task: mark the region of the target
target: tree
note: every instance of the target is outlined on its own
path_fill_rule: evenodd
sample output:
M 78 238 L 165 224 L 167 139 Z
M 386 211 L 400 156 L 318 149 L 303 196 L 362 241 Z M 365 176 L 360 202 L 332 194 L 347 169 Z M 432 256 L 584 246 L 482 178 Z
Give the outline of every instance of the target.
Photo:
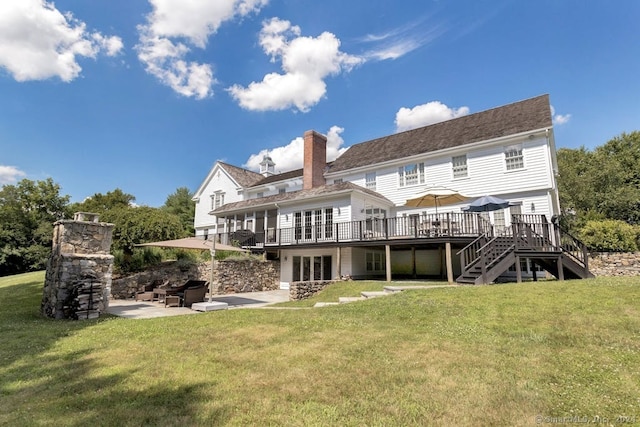
M 68 216 L 67 208 L 70 196 L 60 196 L 60 186 L 49 179 L 35 182 L 24 178 L 16 185 L 6 185 L 0 189 L 0 276 L 36 270 L 44 268 L 51 250 L 52 241 L 53 223 Z
M 117 188 L 116 189 L 105 194 L 97 193 L 87 198 L 82 202 L 76 203 L 71 207 L 74 212 L 89 212 L 103 214 L 109 210 L 128 207 L 135 201 L 135 197 L 132 194 L 124 193 L 121 189 Z
M 636 131 L 629 134 L 623 133 L 591 152 L 582 147 L 576 150 L 566 149 L 558 150 L 559 177 L 558 181 L 560 200 L 564 213 L 573 212 L 580 218 L 579 225 L 590 219 L 609 219 L 625 221 L 630 224 L 640 223 L 640 156 L 640 132 Z
M 185 187 L 180 187 L 173 193 L 168 196 L 162 209 L 179 217 L 184 229 L 183 237 L 192 236 L 194 233 L 194 227 L 193 227 L 195 211 L 195 204 L 192 200 L 193 194 Z
M 105 212 L 103 220 L 114 224 L 113 239 L 113 249 L 120 249 L 124 251 L 126 257 L 133 254 L 133 250 L 136 244 L 155 241 L 168 240 L 179 238 L 182 232 L 182 225 L 179 218 L 175 215 L 158 208 L 144 206 L 140 207 L 124 207 L 115 209 L 111 209 Z

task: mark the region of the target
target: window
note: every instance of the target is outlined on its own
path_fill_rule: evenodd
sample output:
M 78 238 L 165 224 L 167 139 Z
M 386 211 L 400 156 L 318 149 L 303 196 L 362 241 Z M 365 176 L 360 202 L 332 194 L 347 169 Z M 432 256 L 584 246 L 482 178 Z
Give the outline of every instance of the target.
M 294 215 L 294 234 L 295 240 L 300 240 L 302 236 L 302 213 L 300 212 L 295 212 Z
M 322 238 L 322 223 L 323 213 L 322 209 L 319 209 L 314 211 L 314 212 L 315 235 L 316 240 L 317 240 Z
M 376 172 L 369 172 L 371 173 L 366 173 L 365 178 L 365 186 L 367 189 L 376 190 Z
M 412 164 L 404 166 L 399 168 L 399 187 L 407 186 L 419 184 L 424 184 L 425 180 L 424 163 L 420 163 L 416 164 Z
M 307 256 L 303 257 L 299 256 L 293 256 L 292 259 L 293 263 L 292 278 L 294 282 L 302 280 L 302 281 L 317 280 L 331 280 L 332 274 L 331 270 L 332 262 L 332 257 L 328 255 L 316 256 L 311 257 Z
M 333 236 L 333 208 L 325 208 L 325 237 L 328 238 L 332 238 Z
M 341 178 L 340 179 L 336 179 L 332 182 L 335 184 L 338 184 L 343 182 L 343 179 Z
M 371 272 L 377 272 L 385 270 L 385 252 L 366 252 L 365 257 L 366 271 Z
M 264 193 L 263 192 L 259 192 L 256 194 L 256 198 L 260 198 L 264 197 Z
M 211 196 L 212 202 L 211 210 L 212 209 L 213 210 L 218 208 L 224 205 L 224 199 L 225 193 L 223 192 L 216 192 Z
M 333 235 L 333 208 L 321 208 L 312 210 L 293 212 L 294 224 L 294 236 L 295 240 L 320 240 L 324 238 L 331 238 Z
M 521 145 L 514 145 L 512 146 L 505 147 L 505 162 L 507 171 L 512 170 L 523 169 L 524 167 L 523 150 Z
M 466 155 L 462 155 L 460 156 L 456 156 L 452 157 L 452 164 L 453 178 L 463 178 L 468 176 L 467 159 Z
M 504 209 L 500 210 L 497 210 L 493 212 L 494 222 L 494 229 L 496 233 L 502 233 L 505 229 L 506 225 Z
M 286 193 L 286 188 L 280 188 L 279 190 L 279 194 L 283 194 Z
M 312 212 L 310 211 L 305 211 L 304 214 L 304 238 L 308 240 L 312 238 Z

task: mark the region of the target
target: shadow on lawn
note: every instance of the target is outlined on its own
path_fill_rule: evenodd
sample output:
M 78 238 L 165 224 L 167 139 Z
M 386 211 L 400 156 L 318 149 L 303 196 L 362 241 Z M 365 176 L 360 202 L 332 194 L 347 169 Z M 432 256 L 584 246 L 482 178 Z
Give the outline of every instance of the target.
M 0 425 L 59 425 L 74 426 L 97 425 L 191 425 L 198 424 L 213 425 L 224 423 L 230 413 L 227 409 L 209 403 L 212 399 L 210 390 L 215 389 L 210 382 L 195 381 L 187 385 L 177 385 L 161 375 L 137 387 L 131 385 L 130 377 L 137 375 L 136 371 L 108 373 L 109 367 L 93 359 L 90 349 L 80 350 L 54 355 L 56 345 L 59 341 L 80 331 L 115 319 L 107 318 L 80 321 L 47 319 L 39 315 L 43 284 L 37 279 L 14 285 L 0 287 L 0 329 L 3 335 L 3 343 L 0 347 L 0 393 L 3 403 L 0 407 Z

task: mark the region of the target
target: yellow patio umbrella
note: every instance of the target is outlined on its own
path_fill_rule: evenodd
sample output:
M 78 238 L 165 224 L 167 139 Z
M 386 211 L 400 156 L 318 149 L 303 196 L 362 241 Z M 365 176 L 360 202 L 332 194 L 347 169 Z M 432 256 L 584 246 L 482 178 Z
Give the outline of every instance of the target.
M 444 187 L 438 186 L 434 186 L 428 188 L 423 192 L 405 201 L 405 206 L 418 208 L 421 207 L 435 207 L 436 215 L 437 213 L 438 206 L 448 205 L 463 202 L 470 198 L 454 190 Z

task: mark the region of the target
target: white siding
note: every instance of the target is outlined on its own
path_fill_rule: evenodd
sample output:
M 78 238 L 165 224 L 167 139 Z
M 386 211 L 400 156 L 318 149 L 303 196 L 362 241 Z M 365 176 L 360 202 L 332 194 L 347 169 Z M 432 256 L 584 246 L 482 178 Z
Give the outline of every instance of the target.
M 355 184 L 365 186 L 365 174 L 370 171 L 376 171 L 376 191 L 391 200 L 397 208 L 396 212 L 390 212 L 389 216 L 404 213 L 434 212 L 435 208 L 406 210 L 402 208 L 407 199 L 421 193 L 430 186 L 443 186 L 454 190 L 473 198 L 488 194 L 495 195 L 513 201 L 523 197 L 522 193 L 528 193 L 523 201 L 530 206 L 531 202 L 535 203 L 537 213 L 552 215 L 551 202 L 539 200 L 548 197 L 548 193 L 555 185 L 549 153 L 550 148 L 545 137 L 538 138 L 507 142 L 489 147 L 480 147 L 470 151 L 462 151 L 466 147 L 460 147 L 460 151 L 437 156 L 430 155 L 422 158 L 377 168 L 373 166 L 357 173 L 347 173 L 342 178 Z M 398 178 L 398 167 L 406 163 L 425 163 L 425 183 L 401 187 Z M 504 147 L 515 144 L 523 144 L 524 169 L 507 171 L 505 166 Z M 452 156 L 467 154 L 468 177 L 454 179 L 452 171 Z M 459 212 L 468 202 L 438 208 L 439 212 Z M 362 206 L 354 204 L 354 219 L 358 219 L 358 213 Z M 529 209 L 523 209 L 523 213 L 531 213 Z
M 204 235 L 204 229 L 214 229 L 216 218 L 208 213 L 212 210 L 212 205 L 211 196 L 217 191 L 225 192 L 224 199 L 225 204 L 242 200 L 242 195 L 238 195 L 238 188 L 236 184 L 226 172 L 217 164 L 208 176 L 209 180 L 199 195 L 199 199 L 195 206 L 194 226 L 196 229 L 196 235 Z

